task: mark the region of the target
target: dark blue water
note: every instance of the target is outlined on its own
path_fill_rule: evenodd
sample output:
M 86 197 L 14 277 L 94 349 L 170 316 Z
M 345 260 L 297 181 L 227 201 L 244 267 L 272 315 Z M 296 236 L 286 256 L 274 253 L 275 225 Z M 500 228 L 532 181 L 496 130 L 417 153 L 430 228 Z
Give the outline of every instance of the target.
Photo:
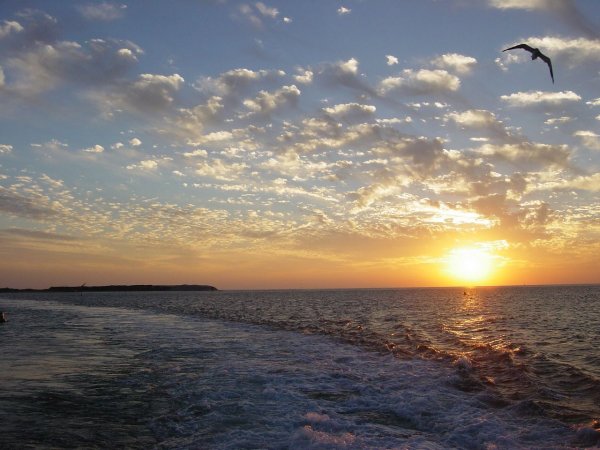
M 9 321 L 0 327 L 0 447 L 63 448 L 87 447 L 174 448 L 568 448 L 598 446 L 600 410 L 600 291 L 598 286 L 449 289 L 200 292 L 188 293 L 17 294 L 0 300 L 0 309 L 9 312 Z

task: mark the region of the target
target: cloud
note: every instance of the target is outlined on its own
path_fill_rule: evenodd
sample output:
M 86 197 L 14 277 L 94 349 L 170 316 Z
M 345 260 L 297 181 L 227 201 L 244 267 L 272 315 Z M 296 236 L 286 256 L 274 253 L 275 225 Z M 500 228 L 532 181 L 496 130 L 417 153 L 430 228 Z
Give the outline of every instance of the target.
M 312 71 L 307 69 L 305 70 L 300 69 L 299 71 L 300 73 L 294 76 L 294 80 L 299 83 L 304 84 L 308 84 L 312 83 L 314 74 Z
M 140 167 L 143 169 L 150 170 L 154 170 L 158 167 L 158 163 L 154 160 L 143 160 L 141 161 L 140 162 Z
M 203 149 L 197 149 L 191 152 L 184 152 L 183 155 L 184 157 L 188 158 L 200 156 L 198 157 L 207 157 L 208 155 L 207 151 Z
M 416 177 L 421 178 L 432 173 L 434 169 L 438 168 L 441 161 L 445 159 L 444 155 L 443 144 L 439 139 L 420 138 L 413 139 L 404 139 L 395 149 L 399 149 L 402 155 L 410 157 L 412 161 L 411 169 L 416 168 L 413 173 Z
M 600 150 L 600 135 L 597 134 L 591 131 L 583 130 L 579 130 L 574 133 L 573 136 L 580 138 L 584 146 L 585 146 L 593 150 Z
M 142 145 L 142 141 L 138 138 L 133 138 L 129 140 L 129 144 L 133 147 L 138 147 Z
M 489 0 L 489 4 L 493 7 L 501 9 L 514 9 L 537 10 L 543 10 L 548 8 L 552 8 L 556 7 L 562 3 L 568 2 L 570 0 Z
M 13 151 L 13 146 L 12 145 L 4 144 L 0 144 L 0 154 L 7 154 Z
M 499 123 L 494 114 L 486 110 L 468 110 L 461 113 L 451 113 L 446 116 L 456 123 L 471 128 L 487 128 L 491 126 L 494 126 Z
M 24 29 L 19 22 L 13 21 L 7 21 L 5 20 L 1 26 L 0 24 L 0 39 L 2 39 L 8 36 L 12 33 L 18 33 L 23 31 Z
M 23 27 L 15 30 L 13 26 L 13 32 L 8 35 L 7 43 L 9 51 L 11 50 L 19 52 L 38 44 L 51 43 L 57 41 L 60 34 L 57 19 L 48 14 L 38 10 L 28 8 L 17 13 L 19 27 Z
M 399 62 L 398 58 L 392 55 L 386 55 L 386 63 L 388 66 L 397 65 Z
M 236 68 L 223 73 L 216 78 L 210 77 L 203 77 L 199 79 L 194 83 L 194 87 L 201 92 L 226 98 L 231 97 L 236 97 L 247 93 L 250 88 L 257 85 L 262 82 L 268 83 L 281 78 L 285 73 L 278 70 L 262 70 L 256 71 L 244 68 Z
M 580 101 L 581 97 L 572 91 L 553 92 L 535 91 L 530 91 L 528 92 L 519 92 L 508 95 L 502 95 L 500 98 L 511 106 L 520 107 L 525 107 L 537 105 L 555 106 L 559 106 L 566 103 Z
M 432 63 L 436 66 L 440 68 L 454 71 L 460 74 L 469 74 L 477 62 L 475 58 L 455 53 L 448 53 L 440 56 L 434 59 Z
M 341 119 L 347 119 L 351 117 L 359 117 L 363 118 L 371 116 L 376 112 L 376 107 L 372 105 L 367 105 L 356 103 L 348 103 L 344 104 L 338 104 L 331 107 L 323 108 L 323 111 L 328 115 L 334 118 Z
M 68 148 L 68 144 L 62 142 L 56 139 L 52 139 L 51 141 L 45 142 L 41 144 L 37 143 L 32 143 L 30 147 L 34 148 L 49 152 L 59 152 Z
M 101 2 L 103 3 L 80 5 L 77 8 L 85 19 L 91 20 L 110 21 L 124 17 L 124 12 L 127 6 L 123 4 L 117 4 L 106 2 Z
M 352 209 L 355 213 L 370 206 L 376 202 L 388 196 L 396 194 L 401 190 L 401 186 L 396 186 L 389 184 L 375 183 L 368 186 L 364 186 L 355 191 L 349 192 L 347 195 L 348 200 L 355 202 L 356 206 Z
M 577 38 L 571 39 L 549 36 L 544 37 L 531 37 L 527 39 L 527 42 L 534 47 L 539 47 L 555 61 L 559 59 L 565 64 L 575 67 L 584 63 L 595 63 L 600 62 L 600 39 Z
M 544 123 L 547 125 L 554 126 L 570 122 L 574 120 L 573 117 L 563 116 L 559 117 L 547 119 Z
M 568 146 L 564 145 L 552 145 L 529 142 L 520 142 L 518 143 L 513 143 L 497 145 L 487 143 L 475 150 L 476 153 L 488 157 L 494 157 L 517 164 L 527 164 L 537 166 L 546 166 L 548 165 L 565 168 L 569 168 L 569 162 L 570 152 Z
M 248 166 L 244 163 L 227 163 L 220 159 L 215 159 L 209 162 L 204 161 L 197 164 L 195 172 L 199 176 L 217 179 L 217 180 L 228 181 L 239 180 Z
M 104 147 L 98 144 L 88 148 L 83 149 L 84 152 L 91 153 L 100 153 L 104 152 Z
M 168 117 L 165 117 L 168 126 L 165 130 L 168 134 L 189 139 L 198 139 L 202 136 L 205 125 L 219 122 L 221 113 L 225 108 L 221 97 L 213 96 L 207 100 L 206 104 L 201 104 L 191 108 L 180 108 Z
M 143 160 L 141 161 L 137 164 L 133 164 L 126 166 L 126 169 L 131 170 L 139 170 L 151 172 L 155 171 L 158 167 L 158 163 L 157 161 L 152 159 L 147 159 L 149 160 Z
M 59 214 L 52 206 L 48 199 L 38 194 L 27 197 L 1 186 L 0 187 L 0 211 L 11 215 L 38 220 L 49 219 Z
M 274 19 L 278 16 L 279 12 L 276 8 L 269 7 L 265 5 L 265 4 L 261 2 L 257 2 L 255 5 L 256 9 L 265 17 L 270 17 L 268 18 Z
M 173 102 L 173 97 L 183 84 L 185 80 L 178 74 L 169 75 L 141 74 L 136 81 L 127 87 L 129 101 L 140 109 L 150 108 L 155 109 L 163 108 Z
M 255 12 L 251 6 L 247 4 L 241 4 L 238 8 L 239 15 L 235 16 L 247 22 L 253 26 L 257 28 L 263 28 L 263 23 L 259 16 Z
M 247 99 L 243 102 L 244 106 L 254 113 L 264 114 L 268 114 L 285 105 L 295 105 L 301 93 L 301 92 L 294 84 L 289 86 L 285 86 L 273 92 L 261 91 L 259 92 L 258 96 L 253 99 Z
M 6 229 L 0 230 L 0 234 L 7 234 L 13 237 L 23 237 L 29 239 L 40 240 L 61 241 L 65 241 L 69 242 L 77 240 L 75 237 L 57 233 L 45 231 L 33 230 L 17 228 Z
M 446 115 L 445 120 L 449 120 L 464 128 L 486 131 L 493 136 L 504 140 L 512 138 L 504 126 L 496 117 L 492 112 L 485 110 L 472 110 L 474 109 L 461 112 L 453 112 Z
M 531 11 L 539 11 L 551 13 L 558 19 L 589 36 L 598 37 L 598 32 L 594 25 L 580 12 L 575 1 L 571 0 L 488 0 L 490 6 L 500 9 L 521 9 Z
M 391 92 L 396 91 L 413 95 L 429 94 L 453 92 L 458 90 L 460 86 L 460 79 L 444 70 L 433 70 L 423 69 L 416 71 L 407 69 L 402 72 L 403 75 L 399 77 L 389 77 L 382 80 L 379 84 L 378 90 L 381 95 L 385 95 Z
M 339 15 L 346 15 L 350 13 L 351 11 L 352 10 L 344 6 L 342 6 L 337 9 L 338 16 Z
M 580 190 L 594 192 L 600 192 L 600 173 L 595 173 L 590 175 L 581 175 L 570 179 L 558 178 L 550 180 L 546 180 L 538 185 L 537 189 L 542 191 L 546 190 L 554 192 L 558 190 L 567 190 L 571 191 L 575 189 Z
M 278 9 L 268 6 L 262 2 L 256 2 L 254 5 L 242 4 L 238 6 L 238 13 L 234 16 L 250 24 L 256 28 L 260 29 L 264 28 L 264 19 L 274 20 L 278 17 L 279 13 Z
M 22 95 L 31 96 L 53 89 L 67 82 L 95 86 L 109 85 L 119 79 L 129 71 L 137 61 L 134 56 L 142 52 L 139 47 L 128 41 L 93 39 L 83 45 L 72 41 L 62 41 L 51 43 L 36 42 L 22 51 L 8 59 L 4 69 L 10 70 L 14 83 L 6 85 L 7 89 L 17 92 Z
M 342 60 L 332 63 L 323 64 L 318 71 L 319 78 L 327 84 L 334 87 L 343 86 L 371 96 L 377 96 L 377 92 L 366 82 L 358 71 L 359 66 L 359 62 L 355 57 L 345 61 Z
M 587 105 L 594 106 L 600 106 L 600 98 L 595 98 L 597 99 L 591 100 L 586 102 Z
M 567 183 L 567 188 L 572 188 L 586 190 L 594 192 L 600 192 L 600 173 L 590 175 L 577 177 Z
M 150 114 L 167 109 L 175 103 L 175 96 L 184 83 L 184 79 L 178 74 L 166 75 L 150 74 L 140 74 L 136 80 L 113 85 L 106 89 L 89 92 L 88 97 L 108 116 L 112 116 L 115 111 L 123 111 Z

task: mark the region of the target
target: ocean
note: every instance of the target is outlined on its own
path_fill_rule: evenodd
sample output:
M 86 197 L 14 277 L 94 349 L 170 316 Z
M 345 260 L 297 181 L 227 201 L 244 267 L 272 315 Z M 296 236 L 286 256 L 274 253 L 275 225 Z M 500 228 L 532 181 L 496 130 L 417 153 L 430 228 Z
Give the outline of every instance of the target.
M 353 290 L 222 291 L 212 292 L 36 293 L 1 294 L 0 311 L 6 311 L 9 320 L 0 326 L 0 449 L 112 448 L 201 449 L 440 449 L 587 448 L 600 446 L 600 286 L 517 287 Z

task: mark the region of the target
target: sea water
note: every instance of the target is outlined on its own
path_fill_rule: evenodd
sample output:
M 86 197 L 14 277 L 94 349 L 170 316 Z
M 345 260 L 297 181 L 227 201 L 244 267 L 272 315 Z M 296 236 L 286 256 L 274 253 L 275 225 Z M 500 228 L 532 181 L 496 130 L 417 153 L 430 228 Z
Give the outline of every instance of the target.
M 4 294 L 0 301 L 0 311 L 8 312 L 8 322 L 0 325 L 0 448 L 175 448 L 179 449 L 310 448 L 458 448 L 473 449 L 594 447 L 600 444 L 600 286 L 551 286 L 462 289 L 430 289 L 104 293 Z

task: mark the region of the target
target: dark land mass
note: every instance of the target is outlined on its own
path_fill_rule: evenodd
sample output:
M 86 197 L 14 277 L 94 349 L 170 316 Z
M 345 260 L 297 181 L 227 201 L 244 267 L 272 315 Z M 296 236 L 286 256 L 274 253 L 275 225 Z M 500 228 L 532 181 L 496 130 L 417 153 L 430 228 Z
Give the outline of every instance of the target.
M 159 291 L 217 291 L 217 288 L 209 285 L 119 285 L 97 286 L 87 286 L 62 286 L 52 287 L 45 289 L 26 289 L 0 288 L 0 293 L 35 292 L 136 292 Z

